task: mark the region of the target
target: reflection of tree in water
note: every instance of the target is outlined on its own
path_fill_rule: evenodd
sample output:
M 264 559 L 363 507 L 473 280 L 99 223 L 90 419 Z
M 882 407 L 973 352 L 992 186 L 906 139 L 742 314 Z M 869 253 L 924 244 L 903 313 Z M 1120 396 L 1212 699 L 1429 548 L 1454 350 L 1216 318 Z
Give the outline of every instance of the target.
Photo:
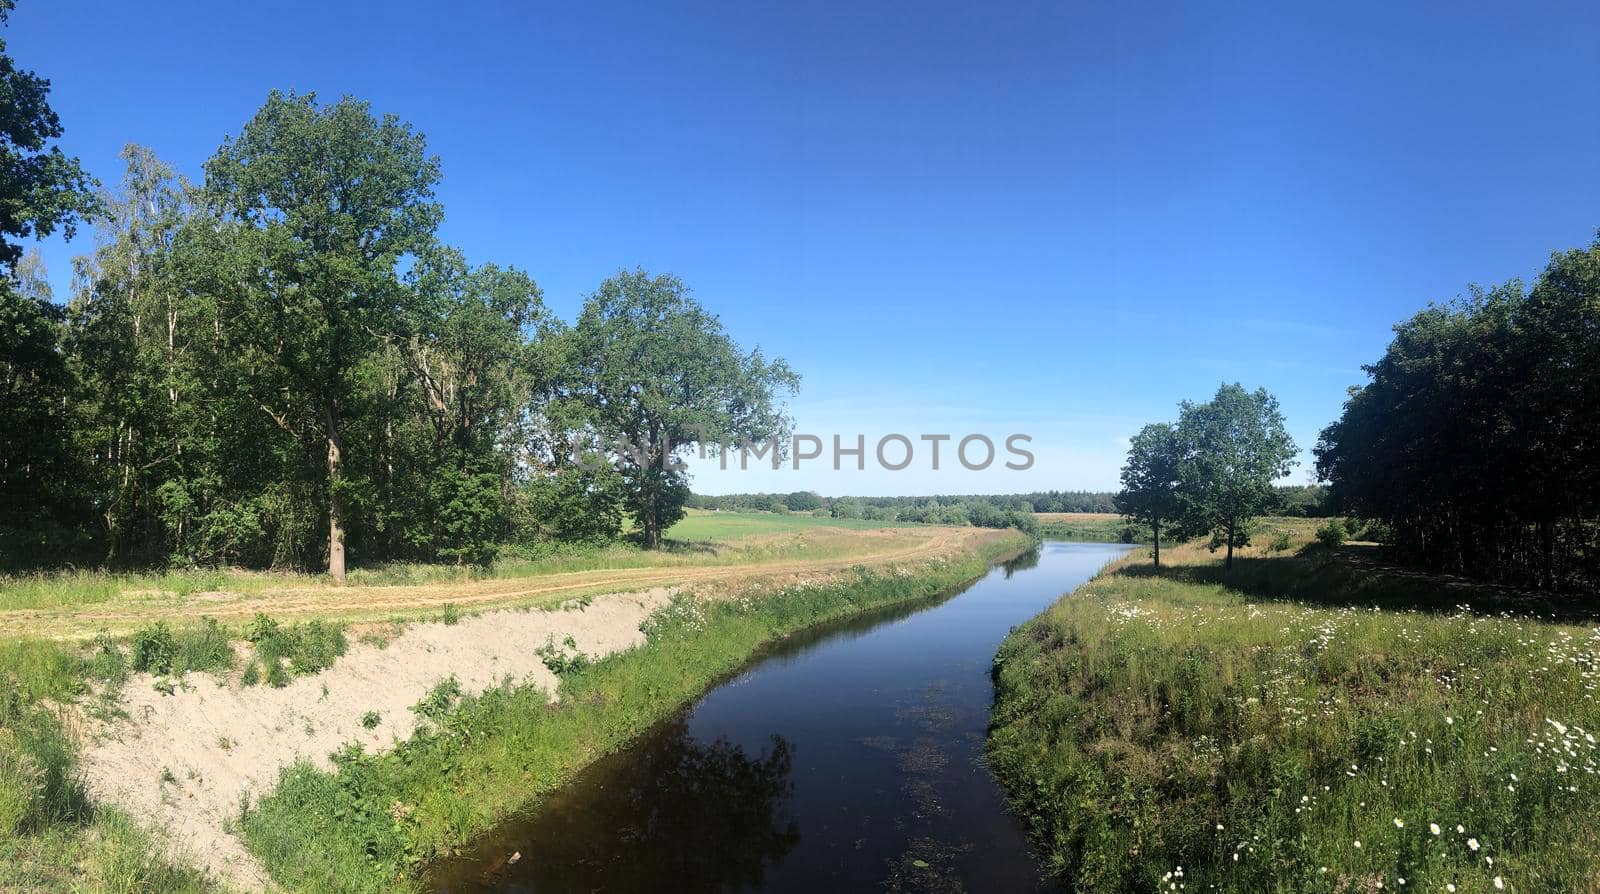
M 578 782 L 544 803 L 531 826 L 506 845 L 522 848 L 522 858 L 492 882 L 496 887 L 530 891 L 607 890 L 710 890 L 760 887 L 767 867 L 784 857 L 800 840 L 798 825 L 791 820 L 781 823 L 775 815 L 779 804 L 791 794 L 791 744 L 775 735 L 770 750 L 754 758 L 724 739 L 705 744 L 692 738 L 681 718 L 650 735 L 633 747 L 594 766 Z
M 1004 575 L 1008 579 L 1013 576 L 1016 572 L 1029 570 L 1034 568 L 1039 564 L 1041 553 L 1040 548 L 1036 547 L 1012 559 L 1003 563 Z

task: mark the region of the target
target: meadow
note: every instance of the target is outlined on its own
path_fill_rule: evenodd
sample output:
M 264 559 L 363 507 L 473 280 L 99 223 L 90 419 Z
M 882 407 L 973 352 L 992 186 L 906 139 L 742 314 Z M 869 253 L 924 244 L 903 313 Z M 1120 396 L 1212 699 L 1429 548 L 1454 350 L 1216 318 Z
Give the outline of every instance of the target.
M 1053 875 L 1082 890 L 1378 891 L 1600 891 L 1600 763 L 1595 737 L 1600 728 L 1600 629 L 1556 621 L 1548 604 L 1512 591 L 1390 569 L 1364 544 L 1330 547 L 1312 542 L 1314 522 L 1270 519 L 1256 546 L 1240 553 L 1230 574 L 1199 544 L 1163 551 L 1172 566 L 1157 572 L 1142 553 L 1122 561 L 1013 633 L 996 656 L 990 758 Z
M 1034 513 L 1034 518 L 1038 522 L 1040 535 L 1047 539 L 1082 542 L 1125 543 L 1147 543 L 1152 541 L 1152 533 L 1148 526 L 1129 522 L 1123 516 L 1113 513 Z

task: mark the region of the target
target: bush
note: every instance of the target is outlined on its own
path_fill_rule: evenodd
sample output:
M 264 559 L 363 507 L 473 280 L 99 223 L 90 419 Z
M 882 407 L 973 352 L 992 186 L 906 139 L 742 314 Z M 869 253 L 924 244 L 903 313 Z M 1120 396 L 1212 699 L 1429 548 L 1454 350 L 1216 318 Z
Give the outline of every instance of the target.
M 255 646 L 255 656 L 242 681 L 247 685 L 263 678 L 270 686 L 279 687 L 287 684 L 292 676 L 311 674 L 326 668 L 346 652 L 348 644 L 342 627 L 316 620 L 286 627 L 264 615 L 258 615 L 251 625 L 248 637 Z M 257 663 L 264 669 L 264 673 L 256 668 Z
M 229 669 L 233 665 L 234 653 L 227 633 L 215 619 L 207 617 L 202 619 L 201 625 L 184 631 L 174 639 L 178 654 L 172 670 L 180 673 L 190 671 L 216 671 Z
M 1347 534 L 1344 523 L 1335 517 L 1317 529 L 1316 536 L 1319 542 L 1325 547 L 1332 548 L 1340 546 L 1347 539 Z
M 164 622 L 158 621 L 139 630 L 135 635 L 133 646 L 132 665 L 135 671 L 162 674 L 171 673 L 178 654 L 176 645 L 170 630 Z
M 1288 551 L 1291 547 L 1291 538 L 1289 532 L 1278 532 L 1268 544 L 1266 548 L 1267 552 L 1272 553 L 1279 553 Z

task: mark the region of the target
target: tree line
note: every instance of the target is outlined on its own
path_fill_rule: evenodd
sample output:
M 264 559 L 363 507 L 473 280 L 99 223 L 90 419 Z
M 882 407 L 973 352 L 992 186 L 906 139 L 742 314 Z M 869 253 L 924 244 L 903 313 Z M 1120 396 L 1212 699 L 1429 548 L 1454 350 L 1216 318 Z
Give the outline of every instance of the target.
M 1114 492 L 1072 491 L 1048 491 L 1014 494 L 982 494 L 882 497 L 825 497 L 808 490 L 788 493 L 744 493 L 717 495 L 694 494 L 689 505 L 693 508 L 724 511 L 773 511 L 780 502 L 790 511 L 797 512 L 831 507 L 840 500 L 853 501 L 863 507 L 898 511 L 906 508 L 923 509 L 960 504 L 985 503 L 999 510 L 1029 513 L 1048 512 L 1115 513 Z
M 47 103 L 48 82 L 3 58 L 0 143 L 0 464 L 0 561 L 10 568 L 80 562 L 323 567 L 342 580 L 348 560 L 488 561 L 507 540 L 614 538 L 628 513 L 648 547 L 681 515 L 690 492 L 676 445 L 786 435 L 790 425 L 782 402 L 799 380 L 783 361 L 740 349 L 676 277 L 625 270 L 599 284 L 572 325 L 551 314 L 533 277 L 517 268 L 470 261 L 438 238 L 440 163 L 415 128 L 352 97 L 321 104 L 313 94 L 276 93 L 205 162 L 203 180 L 191 183 L 142 146 L 128 146 L 121 182 L 106 190 L 52 144 L 62 127 Z M 72 294 L 58 304 L 35 252 L 24 255 L 20 239 L 94 223 L 97 246 L 74 262 Z
M 1371 381 L 1351 391 L 1340 418 L 1322 431 L 1315 453 L 1318 471 L 1342 510 L 1383 524 L 1388 544 L 1398 557 L 1432 569 L 1466 573 L 1503 582 L 1553 589 L 1593 590 L 1600 585 L 1600 361 L 1600 239 L 1587 248 L 1555 253 L 1530 288 L 1515 280 L 1494 288 L 1472 288 L 1463 299 L 1430 306 L 1395 327 L 1395 336 L 1380 360 L 1364 367 Z
M 1294 462 L 1295 446 L 1287 431 L 1276 398 L 1263 389 L 1250 392 L 1238 384 L 1223 384 L 1208 403 L 1181 403 L 1177 422 L 1148 424 L 1133 437 L 1121 477 L 1122 489 L 1116 496 L 1117 509 L 1133 521 L 1149 525 L 1153 530 L 1155 565 L 1159 567 L 1162 534 L 1184 538 L 1210 534 L 1212 549 L 1226 548 L 1225 566 L 1231 568 L 1234 548 L 1249 544 L 1254 519 L 1283 504 L 1284 497 L 1272 482 L 1287 474 Z

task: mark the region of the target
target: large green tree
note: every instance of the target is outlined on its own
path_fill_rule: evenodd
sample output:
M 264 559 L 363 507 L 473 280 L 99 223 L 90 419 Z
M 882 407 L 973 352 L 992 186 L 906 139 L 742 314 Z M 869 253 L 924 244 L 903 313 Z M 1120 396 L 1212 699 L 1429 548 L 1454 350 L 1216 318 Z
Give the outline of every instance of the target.
M 1340 418 L 1323 430 L 1316 452 L 1318 470 L 1340 510 L 1383 523 L 1388 543 L 1397 557 L 1430 567 L 1553 589 L 1594 589 L 1600 581 L 1600 449 L 1595 394 L 1600 393 L 1600 241 L 1588 247 L 1555 254 L 1530 290 L 1517 280 L 1492 288 L 1472 288 L 1463 299 L 1429 306 L 1395 327 L 1395 336 L 1381 358 L 1365 367 L 1370 381 L 1351 392 Z
M 404 263 L 430 249 L 442 211 L 432 192 L 440 174 L 437 159 L 428 154 L 424 138 L 393 116 L 375 117 L 366 103 L 348 97 L 324 107 L 313 96 L 273 92 L 255 116 L 206 163 L 206 195 L 221 216 L 213 285 L 218 291 L 231 343 L 250 372 L 245 385 L 261 411 L 289 435 L 319 455 L 327 506 L 328 570 L 337 582 L 345 579 L 345 536 L 353 497 L 368 485 L 346 476 L 345 420 L 362 413 L 361 366 L 387 335 L 400 329 L 399 310 L 411 300 L 402 272 Z
M 1133 521 L 1150 524 L 1154 535 L 1154 564 L 1159 569 L 1162 528 L 1181 517 L 1183 505 L 1179 489 L 1185 452 L 1176 427 L 1167 423 L 1156 423 L 1145 426 L 1131 439 L 1127 459 L 1121 473 L 1122 490 L 1115 497 L 1117 510 Z
M 725 449 L 739 439 L 758 441 L 786 438 L 791 427 L 781 399 L 798 387 L 798 377 L 782 359 L 766 359 L 758 348 L 744 354 L 725 332 L 719 320 L 695 301 L 682 281 L 671 275 L 652 276 L 642 269 L 621 272 L 605 281 L 588 299 L 573 333 L 573 388 L 590 411 L 594 428 L 613 450 L 623 476 L 626 506 L 636 520 L 644 545 L 655 548 L 664 530 L 681 517 L 689 493 L 685 470 L 676 458 L 699 438 Z
M 489 560 L 506 534 L 514 452 L 508 436 L 529 401 L 530 339 L 546 318 L 539 287 L 522 271 L 487 265 L 471 269 L 457 250 L 441 247 L 422 256 L 410 280 L 415 294 L 404 315 L 398 345 L 414 380 L 429 433 L 424 465 L 430 470 L 423 483 L 422 517 L 412 518 L 409 539 L 444 557 L 481 563 Z M 403 495 L 390 493 L 389 503 L 405 503 Z
M 38 263 L 19 270 L 24 238 L 46 236 L 60 228 L 70 239 L 78 223 L 95 212 L 94 182 L 73 159 L 51 143 L 62 135 L 62 124 L 48 102 L 49 81 L 17 65 L 0 39 L 0 491 L 5 497 L 0 511 L 0 559 L 13 560 L 25 556 L 33 560 L 66 544 L 83 520 L 72 441 L 74 427 L 69 416 L 75 384 L 61 348 L 64 318 L 61 308 L 52 302 L 49 288 Z M 14 8 L 14 0 L 0 0 L 0 24 Z
M 1248 545 L 1250 523 L 1275 503 L 1274 481 L 1287 474 L 1294 462 L 1295 445 L 1285 429 L 1277 399 L 1262 388 L 1250 393 L 1237 383 L 1221 385 L 1212 400 L 1198 405 L 1187 401 L 1181 405 L 1177 436 L 1185 451 L 1179 470 L 1179 494 L 1183 504 L 1184 526 L 1195 531 L 1211 531 L 1214 548 L 1226 546 L 1225 567 L 1231 568 L 1234 547 Z

